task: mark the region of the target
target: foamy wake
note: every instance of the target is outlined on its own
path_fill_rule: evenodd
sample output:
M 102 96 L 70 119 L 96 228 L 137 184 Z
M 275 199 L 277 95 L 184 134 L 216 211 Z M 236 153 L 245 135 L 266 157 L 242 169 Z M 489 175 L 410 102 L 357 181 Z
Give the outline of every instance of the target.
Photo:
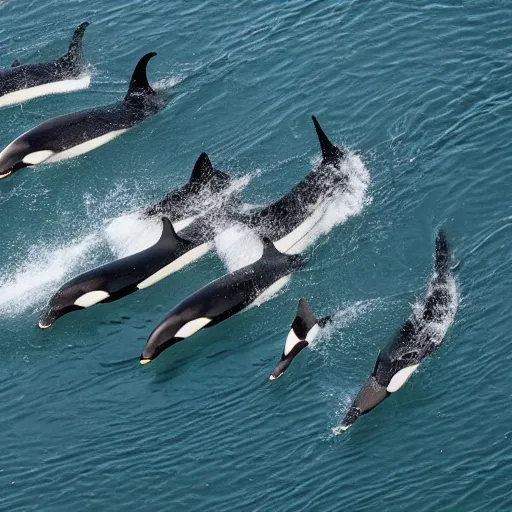
M 453 275 L 449 276 L 446 282 L 439 283 L 436 278 L 435 272 L 430 281 L 427 293 L 427 298 L 436 289 L 442 288 L 446 292 L 447 304 L 438 304 L 436 313 L 441 318 L 438 320 L 432 320 L 425 324 L 422 320 L 425 306 L 425 300 L 419 301 L 412 305 L 414 316 L 423 329 L 423 335 L 429 337 L 429 341 L 433 341 L 437 346 L 442 343 L 447 332 L 454 320 L 458 306 L 459 296 L 456 280 Z
M 7 267 L 0 279 L 0 315 L 7 316 L 19 313 L 33 306 L 49 296 L 49 294 L 55 292 L 58 286 L 65 278 L 69 277 L 69 271 L 84 262 L 101 243 L 101 237 L 94 235 L 87 235 L 83 239 L 72 241 L 56 249 L 55 247 L 42 247 L 34 246 L 27 257 L 21 260 L 20 264 Z
M 331 231 L 335 226 L 343 223 L 352 216 L 358 215 L 369 201 L 367 194 L 370 181 L 370 176 L 368 170 L 358 155 L 350 153 L 348 157 L 343 163 L 340 171 L 347 174 L 348 178 L 347 186 L 341 191 L 318 203 L 303 226 L 304 232 L 298 241 L 296 236 L 292 238 L 286 236 L 275 245 L 279 251 L 289 254 L 297 254 L 303 252 L 309 247 L 320 237 Z M 228 272 L 232 272 L 242 267 L 255 262 L 261 257 L 263 250 L 262 242 L 254 231 L 242 224 L 232 225 L 216 237 L 215 242 L 216 251 Z M 283 286 L 270 290 L 258 302 L 257 306 L 276 296 L 284 288 L 285 282 Z M 313 161 L 312 166 L 318 165 L 318 161 Z
M 123 187 L 116 187 L 104 202 L 109 205 L 96 204 L 93 199 L 86 197 L 89 220 L 104 216 L 112 204 L 121 203 L 129 209 L 99 226 L 97 221 L 88 222 L 91 229 L 83 236 L 65 244 L 53 243 L 34 246 L 28 255 L 20 255 L 15 259 L 24 263 L 7 266 L 0 277 L 0 315 L 13 315 L 35 306 L 40 306 L 42 302 L 48 300 L 63 282 L 79 273 L 112 260 L 130 255 L 150 247 L 159 239 L 162 229 L 161 221 L 157 218 L 147 219 L 140 216 L 140 205 L 131 201 L 125 201 Z M 335 226 L 344 222 L 350 217 L 361 212 L 368 200 L 369 173 L 358 155 L 351 154 L 343 164 L 349 178 L 347 187 L 341 192 L 320 203 L 310 217 L 311 223 L 301 239 L 279 249 L 290 254 L 304 251 L 322 235 L 327 233 Z M 262 256 L 262 244 L 258 236 L 250 229 L 241 225 L 227 225 L 220 214 L 218 224 L 212 227 L 216 234 L 215 249 L 229 273 L 255 261 Z M 233 180 L 229 188 L 222 193 L 198 198 L 197 214 L 222 211 L 227 197 L 244 189 L 256 173 L 252 173 Z M 96 258 L 91 258 L 91 253 L 107 248 L 111 256 L 100 261 Z M 281 288 L 269 290 L 260 304 L 273 297 L 283 289 L 285 282 Z M 176 227 L 178 234 L 181 226 L 177 223 Z M 88 260 L 92 264 L 84 265 Z
M 144 218 L 139 213 L 144 201 L 143 194 L 128 193 L 120 183 L 100 203 L 86 194 L 85 199 L 88 218 L 87 222 L 88 228 L 84 234 L 70 241 L 63 243 L 56 240 L 32 246 L 28 254 L 18 254 L 13 258 L 14 264 L 4 264 L 0 278 L 0 316 L 12 316 L 32 308 L 39 308 L 51 297 L 64 282 L 80 273 L 113 260 L 128 256 L 152 246 L 162 234 L 162 221 L 158 218 Z M 243 189 L 256 174 L 252 173 L 232 180 L 231 186 L 220 194 L 210 195 L 203 207 L 198 203 L 197 209 L 202 212 L 221 207 L 227 196 Z M 96 219 L 105 217 L 112 205 L 120 205 L 117 216 L 102 223 Z M 177 231 L 184 227 L 184 223 L 178 222 L 175 226 Z

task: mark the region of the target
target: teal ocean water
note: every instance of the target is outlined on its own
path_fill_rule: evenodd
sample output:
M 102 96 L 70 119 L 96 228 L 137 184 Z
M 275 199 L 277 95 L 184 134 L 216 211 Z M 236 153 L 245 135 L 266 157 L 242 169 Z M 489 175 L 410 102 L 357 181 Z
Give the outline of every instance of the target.
M 183 511 L 512 511 L 512 384 L 510 370 L 512 222 L 510 172 L 512 165 L 512 6 L 505 2 L 414 2 L 293 0 L 286 2 L 228 0 L 223 2 L 0 0 L 0 63 L 43 61 L 65 53 L 74 26 L 89 20 L 83 48 L 93 76 L 89 90 L 41 99 L 1 110 L 0 147 L 47 118 L 121 99 L 137 58 L 150 51 L 159 52 L 149 65 L 149 80 L 172 91 L 172 101 L 163 112 L 96 151 L 71 161 L 23 170 L 0 183 L 1 232 L 0 257 L 0 510 Z M 138 221 L 132 213 L 186 182 L 198 155 L 206 150 L 216 166 L 236 177 L 246 203 L 261 204 L 280 197 L 310 171 L 320 152 L 310 115 L 315 114 L 333 141 L 352 150 L 351 163 L 359 181 L 352 193 L 330 209 L 315 242 L 304 251 L 311 263 L 275 298 L 173 347 L 149 366 L 139 366 L 138 357 L 151 330 L 176 303 L 258 249 L 258 242 L 238 243 L 228 235 L 204 258 L 151 288 L 120 301 L 64 317 L 46 332 L 35 327 L 44 304 L 62 283 L 78 273 L 153 242 L 159 226 Z M 441 348 L 419 367 L 406 386 L 343 434 L 333 434 L 381 349 L 395 334 L 425 292 L 432 271 L 434 235 L 443 226 L 453 250 L 459 298 L 457 314 Z M 319 315 L 336 314 L 337 322 L 311 348 L 303 351 L 279 382 L 269 382 L 301 295 Z

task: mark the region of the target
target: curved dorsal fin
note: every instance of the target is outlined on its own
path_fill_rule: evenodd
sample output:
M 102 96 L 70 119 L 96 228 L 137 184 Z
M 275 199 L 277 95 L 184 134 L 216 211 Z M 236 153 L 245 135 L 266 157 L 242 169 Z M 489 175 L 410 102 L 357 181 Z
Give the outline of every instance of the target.
M 163 228 L 161 236 L 157 243 L 170 243 L 176 246 L 181 245 L 185 247 L 191 244 L 190 241 L 182 238 L 177 235 L 173 226 L 170 220 L 166 217 L 162 217 Z
M 147 94 L 156 94 L 149 84 L 147 77 L 147 64 L 151 58 L 157 55 L 155 52 L 151 52 L 142 57 L 137 64 L 132 75 L 128 91 L 125 100 L 129 99 L 132 95 Z
M 210 181 L 214 173 L 214 169 L 208 156 L 204 151 L 199 157 L 195 164 L 189 181 L 192 184 L 201 184 Z
M 312 118 L 316 131 L 319 140 L 322 153 L 323 163 L 333 163 L 337 160 L 344 157 L 345 155 L 343 151 L 333 144 L 330 141 L 321 127 L 314 115 Z
M 12 68 L 17 67 L 21 65 L 20 61 L 17 58 L 16 61 L 15 59 L 11 65 Z
M 73 35 L 67 52 L 61 59 L 72 63 L 76 65 L 83 65 L 84 58 L 83 55 L 83 49 L 82 42 L 84 33 L 89 24 L 88 22 L 83 22 L 76 28 Z

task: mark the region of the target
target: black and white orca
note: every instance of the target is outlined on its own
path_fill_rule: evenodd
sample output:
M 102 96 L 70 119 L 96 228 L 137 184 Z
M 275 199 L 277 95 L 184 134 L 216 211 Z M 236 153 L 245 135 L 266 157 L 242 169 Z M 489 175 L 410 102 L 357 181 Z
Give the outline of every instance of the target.
M 26 167 L 30 167 L 40 164 L 57 162 L 78 156 L 100 147 L 164 108 L 165 104 L 148 83 L 146 72 L 147 64 L 156 53 L 149 53 L 140 59 L 133 73 L 128 92 L 121 102 L 61 116 L 46 121 L 15 139 L 0 154 L 0 178 L 5 178 L 14 172 Z
M 143 251 L 104 265 L 82 274 L 65 283 L 50 300 L 39 322 L 39 327 L 43 329 L 49 328 L 57 319 L 68 313 L 90 307 L 99 303 L 113 302 L 137 291 L 152 286 L 183 265 L 182 256 L 188 252 L 189 242 L 177 236 L 170 221 L 164 217 L 162 235 L 156 244 Z
M 289 280 L 292 273 L 304 267 L 304 259 L 299 255 L 286 255 L 278 251 L 270 240 L 266 238 L 263 241 L 263 253 L 260 259 L 254 263 L 222 277 L 210 283 L 184 300 L 173 309 L 152 332 L 140 357 L 140 364 L 147 364 L 153 360 L 169 347 L 191 336 L 202 329 L 214 326 L 250 306 L 262 303 L 264 298 L 268 298 L 284 287 Z
M 90 83 L 90 76 L 86 74 L 86 67 L 83 56 L 82 41 L 85 30 L 90 23 L 84 22 L 78 26 L 75 30 L 67 53 L 55 61 L 35 64 L 22 64 L 16 59 L 9 68 L 0 70 L 0 107 L 23 103 L 29 100 L 46 95 L 69 92 L 87 88 Z
M 339 430 L 346 430 L 361 416 L 369 412 L 384 400 L 403 386 L 422 361 L 434 351 L 443 341 L 447 328 L 452 321 L 457 298 L 455 285 L 450 267 L 450 255 L 445 233 L 441 231 L 436 238 L 435 271 L 433 278 L 429 284 L 429 290 L 421 310 L 418 314 L 413 314 L 402 327 L 395 338 L 379 354 L 373 372 L 364 384 L 347 413 Z
M 307 235 L 319 220 L 316 208 L 321 202 L 335 192 L 342 190 L 347 186 L 348 176 L 341 165 L 347 156 L 346 152 L 330 142 L 314 116 L 313 121 L 320 144 L 322 155 L 322 161 L 310 173 L 287 194 L 274 203 L 268 206 L 239 213 L 235 216 L 237 220 L 256 230 L 260 236 L 269 237 L 275 244 L 279 251 L 286 252 L 292 248 L 303 238 Z M 324 213 L 320 209 L 320 214 Z
M 286 340 L 284 349 L 280 360 L 270 376 L 269 380 L 275 380 L 282 376 L 293 360 L 298 354 L 314 340 L 324 326 L 331 321 L 331 317 L 327 316 L 320 319 L 316 318 L 306 301 L 305 298 L 301 298 L 299 302 L 297 312 Z
M 164 215 L 174 223 L 179 221 L 182 222 L 188 219 L 187 223 L 182 224 L 182 228 L 189 224 L 199 215 L 204 213 L 204 202 L 200 200 L 206 196 L 222 193 L 230 186 L 231 182 L 230 176 L 224 172 L 214 168 L 207 154 L 203 152 L 196 162 L 191 175 L 189 181 L 179 189 L 171 191 L 160 201 L 145 210 L 144 215 L 150 217 Z M 180 230 L 175 226 L 178 231 Z

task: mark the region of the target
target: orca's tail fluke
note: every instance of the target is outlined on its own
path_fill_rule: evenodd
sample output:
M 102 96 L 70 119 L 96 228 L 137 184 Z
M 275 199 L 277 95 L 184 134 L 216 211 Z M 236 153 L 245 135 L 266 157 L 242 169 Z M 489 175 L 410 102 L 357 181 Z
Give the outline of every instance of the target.
M 323 163 L 328 164 L 335 164 L 341 159 L 345 158 L 345 153 L 339 148 L 333 144 L 331 142 L 326 135 L 315 116 L 312 116 L 312 118 L 320 144 L 322 155 Z
M 151 87 L 147 78 L 147 64 L 151 58 L 158 54 L 154 52 L 150 52 L 142 57 L 137 64 L 132 75 L 128 91 L 125 100 L 127 100 L 134 96 L 143 95 L 154 95 L 155 91 Z
M 224 188 L 225 188 L 229 185 L 230 179 L 229 175 L 214 168 L 207 154 L 204 151 L 199 157 L 195 164 L 189 181 L 190 185 L 199 189 L 207 184 L 214 185 L 215 192 Z
M 442 274 L 448 272 L 450 264 L 450 258 L 449 249 L 445 232 L 442 229 L 438 234 L 436 238 L 435 247 L 435 269 L 438 274 Z
M 90 24 L 87 22 L 83 22 L 76 28 L 73 35 L 67 53 L 61 59 L 81 69 L 84 65 L 83 42 L 83 37 L 86 29 Z

